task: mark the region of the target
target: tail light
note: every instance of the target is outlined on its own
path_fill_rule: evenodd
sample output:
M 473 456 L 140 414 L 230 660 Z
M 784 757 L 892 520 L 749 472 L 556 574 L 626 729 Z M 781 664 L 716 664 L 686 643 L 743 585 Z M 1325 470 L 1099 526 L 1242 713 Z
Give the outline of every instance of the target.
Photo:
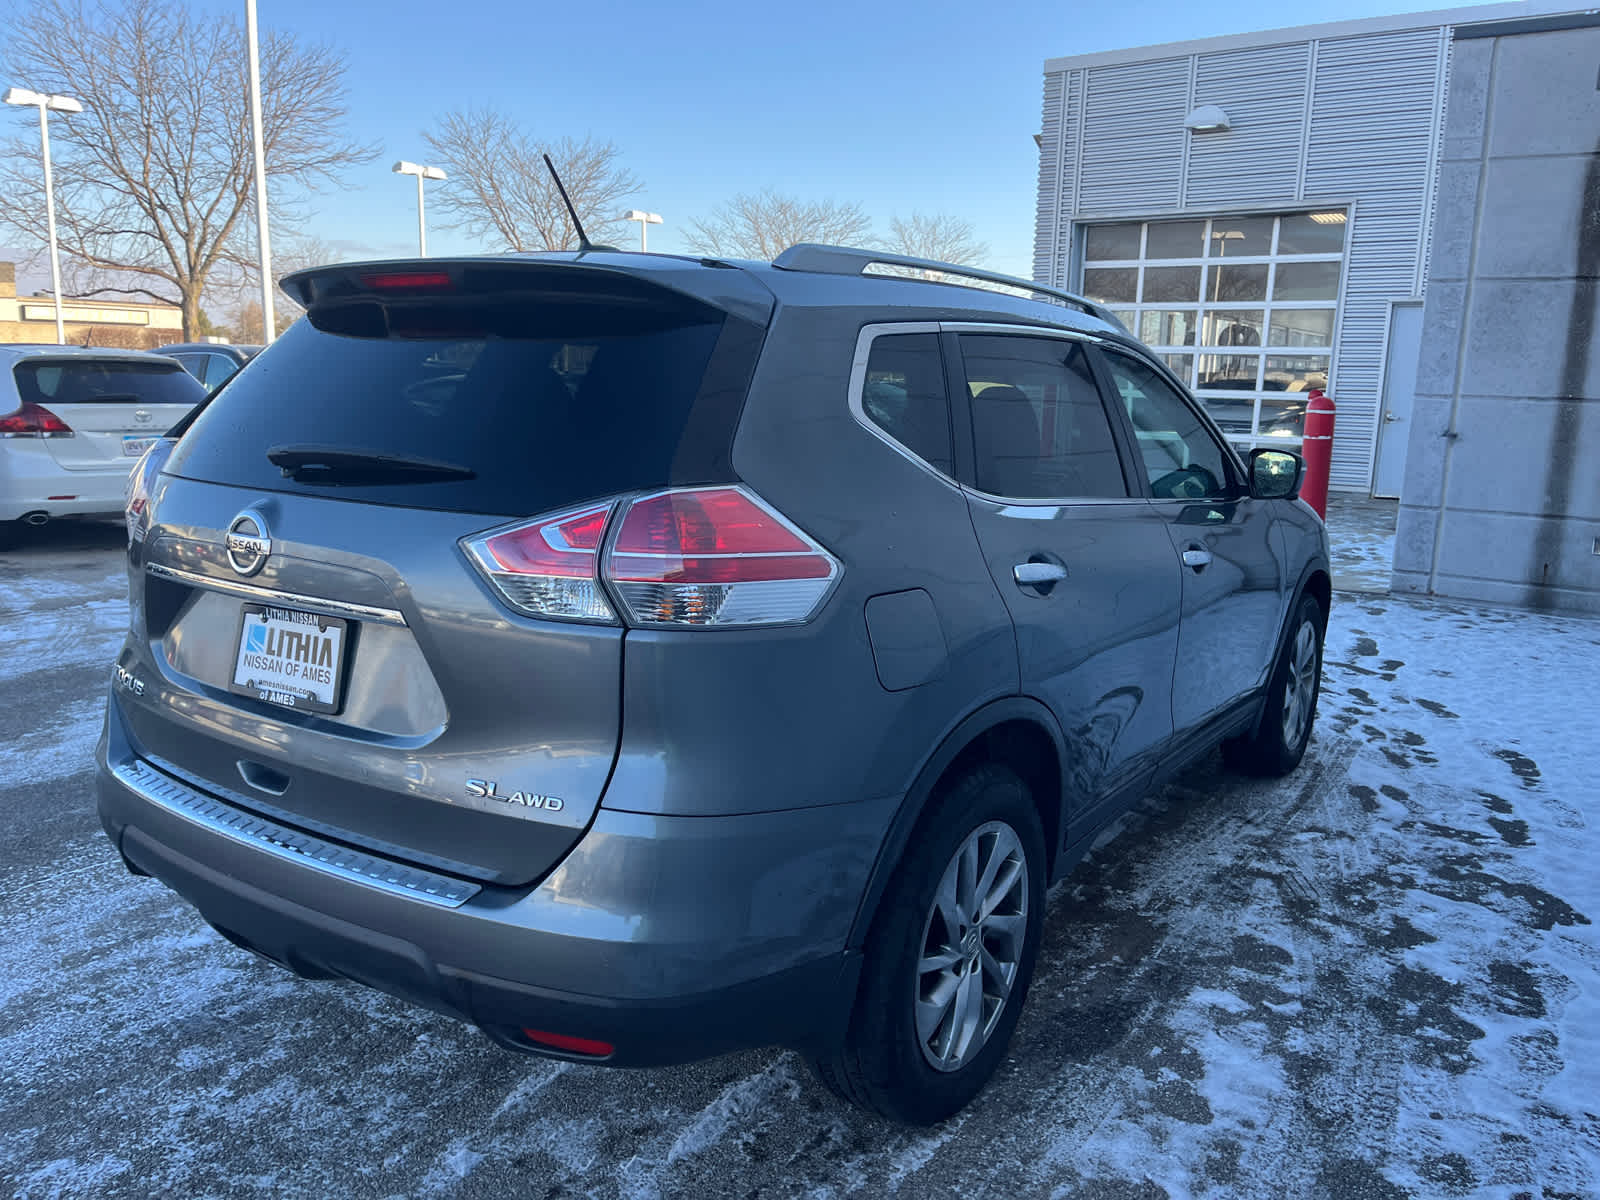
M 598 576 L 600 543 L 613 505 L 607 502 L 491 533 L 463 543 L 465 551 L 510 607 L 527 615 L 597 623 L 616 623 L 617 617 L 605 595 Z
M 742 486 L 674 489 L 618 504 L 610 502 L 558 514 L 470 539 L 462 544 L 471 559 L 512 609 L 532 616 L 615 624 L 619 618 L 607 597 L 607 584 L 630 625 L 663 627 L 753 626 L 804 622 L 814 615 L 841 570 L 831 554 Z
M 802 622 L 814 614 L 838 573 L 838 564 L 826 551 L 747 490 L 736 486 L 675 490 L 635 500 L 626 510 L 606 558 L 605 573 L 631 622 L 643 625 L 674 626 L 760 625 Z
M 17 410 L 0 417 L 0 438 L 29 438 L 68 437 L 73 436 L 73 430 L 54 413 L 34 401 L 24 401 Z

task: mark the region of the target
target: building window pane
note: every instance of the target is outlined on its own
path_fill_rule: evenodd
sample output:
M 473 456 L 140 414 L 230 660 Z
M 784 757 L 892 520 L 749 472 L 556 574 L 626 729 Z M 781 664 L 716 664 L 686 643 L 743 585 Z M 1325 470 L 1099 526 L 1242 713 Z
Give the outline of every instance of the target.
M 1205 354 L 1199 357 L 1198 388 L 1204 390 L 1255 390 L 1257 386 L 1257 375 L 1260 359 L 1258 355 L 1239 355 Z
M 1272 217 L 1214 218 L 1210 239 L 1210 253 L 1214 256 L 1230 257 L 1249 256 L 1264 256 L 1271 253 Z
M 1149 310 L 1142 313 L 1140 321 L 1140 339 L 1150 345 L 1195 345 L 1197 314 L 1191 310 Z
M 1187 386 L 1192 386 L 1193 376 L 1194 355 L 1181 353 L 1167 353 L 1160 356 L 1171 371 Z
M 1277 308 L 1272 313 L 1268 344 L 1276 346 L 1331 346 L 1335 315 L 1333 309 L 1293 309 Z
M 1223 399 L 1208 397 L 1204 400 L 1205 409 L 1225 434 L 1251 434 L 1253 430 L 1255 401 L 1251 398 Z
M 1208 281 L 1206 286 L 1207 298 L 1213 301 L 1246 302 L 1253 301 L 1258 302 L 1266 300 L 1268 266 L 1264 264 L 1242 265 L 1224 265 L 1214 264 L 1210 267 Z M 1323 264 L 1296 264 L 1301 266 Z
M 1118 307 L 1107 310 L 1131 332 L 1136 321 L 1135 310 L 1130 308 L 1122 308 Z
M 1197 258 L 1203 256 L 1205 241 L 1204 221 L 1155 222 L 1148 226 L 1145 257 L 1149 259 L 1178 258 Z
M 1146 267 L 1145 272 L 1143 302 L 1162 302 L 1193 303 L 1199 299 L 1201 267 Z
M 1092 226 L 1086 230 L 1085 255 L 1086 260 L 1131 260 L 1139 258 L 1140 223 Z
M 1264 327 L 1264 315 L 1262 309 L 1226 310 L 1207 310 L 1202 321 L 1202 343 L 1208 346 L 1261 346 Z
M 1288 439 L 1302 438 L 1306 401 L 1304 394 L 1298 393 L 1291 398 L 1277 397 L 1264 397 L 1261 402 L 1260 425 L 1260 436 Z
M 1328 355 L 1284 356 L 1268 355 L 1262 388 L 1272 391 L 1303 391 L 1313 387 L 1323 388 L 1327 387 Z
M 1136 298 L 1138 268 L 1101 268 L 1084 270 L 1084 295 L 1091 300 L 1106 303 L 1132 303 Z
M 1340 271 L 1340 262 L 1286 262 L 1278 264 L 1275 278 L 1273 300 L 1333 300 L 1337 299 Z
M 1279 254 L 1337 253 L 1343 251 L 1346 225 L 1346 214 L 1341 211 L 1288 215 L 1282 218 L 1279 240 Z

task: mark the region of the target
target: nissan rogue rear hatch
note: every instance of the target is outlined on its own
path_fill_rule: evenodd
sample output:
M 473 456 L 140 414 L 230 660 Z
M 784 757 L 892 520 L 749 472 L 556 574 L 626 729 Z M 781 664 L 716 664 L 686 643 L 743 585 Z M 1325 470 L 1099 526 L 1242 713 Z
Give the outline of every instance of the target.
M 296 277 L 309 312 L 211 399 L 184 431 L 152 493 L 149 528 L 133 551 L 143 600 L 134 613 L 164 678 L 161 693 L 122 697 L 132 741 L 156 767 L 239 806 L 382 854 L 505 884 L 529 883 L 549 871 L 588 825 L 610 774 L 619 738 L 623 629 L 595 576 L 598 532 L 616 496 L 683 484 L 731 482 L 731 441 L 765 327 L 679 290 L 629 273 L 568 263 L 444 264 L 434 262 L 331 269 Z

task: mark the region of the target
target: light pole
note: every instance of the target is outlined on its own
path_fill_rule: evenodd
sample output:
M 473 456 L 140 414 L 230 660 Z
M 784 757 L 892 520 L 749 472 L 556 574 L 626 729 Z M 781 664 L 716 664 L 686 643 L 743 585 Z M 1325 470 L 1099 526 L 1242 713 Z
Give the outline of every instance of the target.
M 658 214 L 648 212 L 641 210 L 629 210 L 623 216 L 625 220 L 636 221 L 640 223 L 641 229 L 641 251 L 647 251 L 647 229 L 650 224 L 663 224 L 663 218 Z
M 419 244 L 419 256 L 427 257 L 424 197 L 424 181 L 428 179 L 442 181 L 448 178 L 447 173 L 441 169 L 401 160 L 396 162 L 392 169 L 395 174 L 414 175 L 417 181 L 417 201 Z
M 258 225 L 258 243 L 262 298 L 263 344 L 270 344 L 276 335 L 273 301 L 273 282 L 270 267 L 270 248 L 261 102 L 256 0 L 246 0 L 249 91 L 253 144 L 253 155 Z
M 10 88 L 4 93 L 3 100 L 7 104 L 38 107 L 39 115 L 47 220 L 49 254 L 52 282 L 57 344 L 65 344 L 63 306 L 53 193 L 53 181 L 48 132 L 48 112 L 81 113 L 85 107 L 77 99 L 64 95 L 44 94 L 21 88 Z

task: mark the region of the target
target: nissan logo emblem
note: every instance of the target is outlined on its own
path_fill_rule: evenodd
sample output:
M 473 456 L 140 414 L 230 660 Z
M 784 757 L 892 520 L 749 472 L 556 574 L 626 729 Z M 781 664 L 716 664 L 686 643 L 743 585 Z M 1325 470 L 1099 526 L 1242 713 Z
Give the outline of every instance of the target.
M 225 540 L 226 555 L 231 566 L 241 576 L 251 576 L 261 569 L 271 551 L 271 542 L 264 520 L 257 514 L 245 512 L 238 515 L 230 525 Z

